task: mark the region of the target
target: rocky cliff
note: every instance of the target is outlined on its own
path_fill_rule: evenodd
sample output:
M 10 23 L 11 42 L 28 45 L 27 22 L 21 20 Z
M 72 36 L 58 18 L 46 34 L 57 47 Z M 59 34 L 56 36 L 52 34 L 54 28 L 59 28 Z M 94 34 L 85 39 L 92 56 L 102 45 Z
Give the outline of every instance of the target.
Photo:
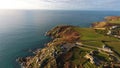
M 46 35 L 51 37 L 54 39 L 46 45 L 46 47 L 40 50 L 38 50 L 35 52 L 35 56 L 28 57 L 24 58 L 18 58 L 17 60 L 21 65 L 24 68 L 68 68 L 72 67 L 70 68 L 75 68 L 76 65 L 73 63 L 66 60 L 69 60 L 72 56 L 72 54 L 71 49 L 75 47 L 75 44 L 74 44 L 79 38 L 80 37 L 78 33 L 73 29 L 75 27 L 73 26 L 58 26 L 54 28 L 46 33 Z

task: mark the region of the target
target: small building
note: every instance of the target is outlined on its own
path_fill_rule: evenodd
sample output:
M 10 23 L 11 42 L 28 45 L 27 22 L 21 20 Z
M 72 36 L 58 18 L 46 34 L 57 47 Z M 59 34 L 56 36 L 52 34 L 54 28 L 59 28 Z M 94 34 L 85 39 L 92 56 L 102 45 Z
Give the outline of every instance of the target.
M 107 34 L 108 35 L 112 34 L 111 33 L 110 29 Z
M 108 46 L 104 45 L 103 46 L 102 50 L 106 52 L 112 53 L 113 52 Z
M 87 54 L 86 53 L 85 58 L 90 59 L 90 61 L 93 65 L 95 62 L 94 63 L 94 58 L 91 54 Z
M 111 29 L 114 29 L 118 27 L 119 26 L 112 26 Z

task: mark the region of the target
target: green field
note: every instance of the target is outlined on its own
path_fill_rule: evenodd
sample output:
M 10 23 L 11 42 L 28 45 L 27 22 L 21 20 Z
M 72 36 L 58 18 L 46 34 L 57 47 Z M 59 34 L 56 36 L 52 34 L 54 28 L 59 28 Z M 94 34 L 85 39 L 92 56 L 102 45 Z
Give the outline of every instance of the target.
M 93 64 L 89 62 L 88 61 L 85 65 L 84 63 L 84 68 L 99 68 Z M 100 68 L 102 68 L 101 66 Z
M 102 47 L 103 45 L 104 44 L 100 41 L 85 41 L 81 43 L 84 43 L 82 44 L 93 46 L 98 47 Z
M 81 63 L 81 64 L 85 62 L 87 60 L 83 57 L 86 55 L 87 50 L 82 49 L 77 47 L 74 47 L 69 51 L 72 52 L 73 56 L 72 54 L 71 60 L 72 62 L 78 65 Z
M 106 42 L 106 44 L 116 51 L 120 54 L 120 42 L 116 42 L 112 41 L 114 42 Z
M 120 40 L 114 37 L 109 36 L 97 33 L 94 29 L 90 28 L 84 28 L 77 27 L 73 28 L 78 32 L 79 32 L 80 36 L 80 41 L 82 41 L 82 43 L 88 45 L 98 47 L 102 47 L 104 43 L 101 42 L 103 41 L 107 41 L 105 43 L 109 46 L 114 50 L 117 51 L 120 55 Z
M 118 24 L 120 24 L 120 20 L 112 20 L 114 21 L 109 21 L 109 23 Z
M 116 38 L 112 37 L 100 34 L 96 32 L 95 31 L 94 29 L 90 28 L 85 28 L 75 27 L 74 29 L 78 32 L 80 33 L 80 40 L 91 41 L 104 41 L 102 40 L 107 41 L 120 41 Z

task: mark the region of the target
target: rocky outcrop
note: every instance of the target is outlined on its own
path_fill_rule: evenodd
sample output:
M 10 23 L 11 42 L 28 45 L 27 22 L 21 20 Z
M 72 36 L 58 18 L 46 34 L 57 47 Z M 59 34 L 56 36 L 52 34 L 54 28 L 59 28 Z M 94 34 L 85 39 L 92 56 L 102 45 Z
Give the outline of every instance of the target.
M 46 35 L 52 37 L 53 39 L 54 37 L 56 41 L 56 39 L 59 40 L 57 39 L 62 40 L 68 42 L 74 42 L 75 40 L 75 43 L 77 39 L 78 40 L 80 38 L 79 33 L 74 30 L 74 26 L 66 25 L 68 26 L 62 25 L 64 26 L 58 26 L 47 32 Z
M 113 21 L 120 20 L 120 16 L 108 16 L 104 18 L 106 21 Z
M 71 63 L 73 67 L 70 68 L 74 68 L 76 65 L 70 62 L 64 60 L 66 59 L 66 60 L 70 58 L 73 55 L 68 51 L 72 50 L 70 49 L 76 46 L 75 45 L 74 42 L 78 40 L 76 39 L 79 39 L 79 34 L 74 30 L 74 26 L 58 26 L 54 28 L 46 33 L 46 35 L 52 37 L 53 39 L 52 41 L 48 43 L 46 47 L 42 49 L 36 51 L 34 56 L 32 56 L 24 58 L 18 58 L 17 61 L 21 64 L 22 68 L 69 68 L 71 65 Z
M 104 18 L 104 21 L 103 21 L 92 23 L 92 27 L 97 29 L 98 28 L 104 28 L 113 26 L 118 25 L 120 25 L 120 16 L 108 16 Z
M 95 28 L 105 28 L 107 26 L 107 22 L 103 21 L 104 22 L 96 22 L 92 24 L 92 27 Z
M 54 46 L 49 46 L 51 47 L 46 47 L 38 51 L 37 52 L 35 56 L 28 57 L 24 58 L 18 58 L 19 63 L 20 63 L 23 68 L 56 68 L 57 64 L 56 66 L 56 61 L 54 55 L 55 51 Z

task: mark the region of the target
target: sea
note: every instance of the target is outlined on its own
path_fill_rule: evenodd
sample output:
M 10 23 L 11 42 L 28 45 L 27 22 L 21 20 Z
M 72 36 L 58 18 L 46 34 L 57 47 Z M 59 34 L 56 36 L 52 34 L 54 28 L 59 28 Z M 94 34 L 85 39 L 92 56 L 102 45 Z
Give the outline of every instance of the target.
M 90 27 L 90 25 L 94 22 L 102 21 L 106 16 L 120 16 L 120 11 L 91 11 L 85 10 L 87 11 L 79 10 L 0 10 L 0 68 L 20 68 L 20 66 L 16 60 L 19 57 L 24 57 L 31 56 L 35 55 L 31 52 L 33 51 L 37 50 L 36 49 L 45 47 L 45 43 L 46 45 L 51 39 L 51 38 L 44 35 L 45 33 L 54 27 L 58 25 L 71 25 L 83 27 Z

